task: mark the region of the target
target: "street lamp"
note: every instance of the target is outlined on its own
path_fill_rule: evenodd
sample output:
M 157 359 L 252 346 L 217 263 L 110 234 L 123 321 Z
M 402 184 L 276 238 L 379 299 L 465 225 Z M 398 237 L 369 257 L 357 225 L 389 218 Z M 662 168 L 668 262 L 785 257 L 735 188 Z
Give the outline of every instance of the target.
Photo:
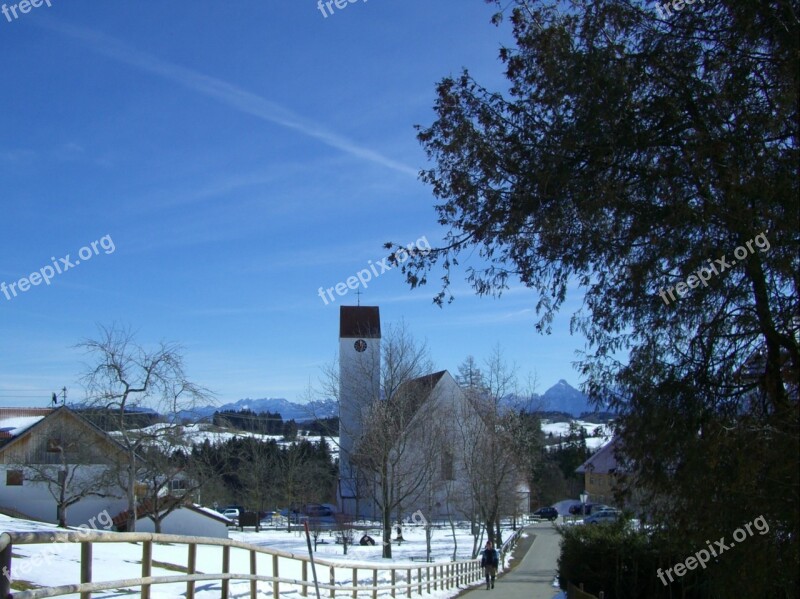
M 586 512 L 586 504 L 589 496 L 587 492 L 585 490 L 584 492 L 580 494 L 580 498 L 582 505 L 582 514 L 585 518 Z

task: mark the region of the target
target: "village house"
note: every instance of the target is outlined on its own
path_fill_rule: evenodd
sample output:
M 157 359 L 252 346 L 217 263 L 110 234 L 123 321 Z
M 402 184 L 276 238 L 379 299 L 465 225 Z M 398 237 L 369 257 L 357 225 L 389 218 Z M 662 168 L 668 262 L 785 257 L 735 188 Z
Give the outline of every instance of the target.
M 123 448 L 106 433 L 67 407 L 49 408 L 10 408 L 0 408 L 0 509 L 14 516 L 55 523 L 59 522 L 59 502 L 66 506 L 64 517 L 68 525 L 75 526 L 88 523 L 102 513 L 115 514 L 125 507 L 124 492 L 113 482 L 111 474 L 118 460 L 123 457 Z

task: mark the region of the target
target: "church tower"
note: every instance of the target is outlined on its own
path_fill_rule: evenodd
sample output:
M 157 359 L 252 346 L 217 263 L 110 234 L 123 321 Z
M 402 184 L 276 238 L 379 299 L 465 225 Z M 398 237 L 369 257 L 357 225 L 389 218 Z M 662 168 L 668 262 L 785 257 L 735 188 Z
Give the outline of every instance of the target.
M 367 505 L 365 484 L 351 465 L 351 457 L 355 445 L 361 436 L 363 410 L 374 400 L 380 398 L 381 351 L 380 343 L 381 337 L 379 308 L 367 306 L 340 306 L 339 360 L 340 364 L 339 383 L 340 428 L 339 433 L 339 476 L 338 497 L 340 510 L 346 514 L 356 516 L 366 513 L 372 507 Z

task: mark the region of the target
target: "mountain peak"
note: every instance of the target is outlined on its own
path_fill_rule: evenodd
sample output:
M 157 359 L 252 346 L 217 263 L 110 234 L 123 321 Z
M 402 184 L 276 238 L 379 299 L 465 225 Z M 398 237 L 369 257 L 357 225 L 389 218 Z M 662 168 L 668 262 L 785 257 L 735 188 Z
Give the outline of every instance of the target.
M 554 385 L 545 392 L 542 396 L 543 403 L 546 410 L 563 412 L 568 413 L 576 417 L 583 413 L 595 411 L 590 404 L 588 397 L 570 385 L 565 380 L 561 379 Z

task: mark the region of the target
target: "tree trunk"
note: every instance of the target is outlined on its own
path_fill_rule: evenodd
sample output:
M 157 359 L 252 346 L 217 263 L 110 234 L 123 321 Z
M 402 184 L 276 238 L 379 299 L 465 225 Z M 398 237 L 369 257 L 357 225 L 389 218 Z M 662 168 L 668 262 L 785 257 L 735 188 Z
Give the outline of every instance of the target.
M 383 530 L 382 534 L 383 544 L 382 558 L 392 558 L 392 552 L 391 538 L 392 524 L 391 511 L 385 504 L 382 508 L 382 524 Z
M 431 546 L 432 536 L 432 528 L 428 523 L 425 527 L 426 549 L 426 561 L 429 562 L 431 561 L 431 556 L 432 550 Z
M 59 501 L 57 507 L 58 526 L 62 528 L 67 528 L 66 509 L 66 501 L 65 497 L 66 493 L 66 477 L 64 475 L 60 485 L 59 494 Z
M 129 532 L 135 532 L 137 516 L 136 511 L 136 497 L 135 493 L 136 479 L 136 458 L 135 451 L 131 450 L 129 455 L 128 476 L 128 488 L 127 492 L 128 506 L 128 513 L 126 531 Z
M 456 561 L 457 557 L 457 553 L 458 547 L 457 538 L 454 520 L 453 521 L 452 514 L 448 513 L 449 522 L 451 527 L 451 532 L 453 539 L 453 550 L 452 561 Z

